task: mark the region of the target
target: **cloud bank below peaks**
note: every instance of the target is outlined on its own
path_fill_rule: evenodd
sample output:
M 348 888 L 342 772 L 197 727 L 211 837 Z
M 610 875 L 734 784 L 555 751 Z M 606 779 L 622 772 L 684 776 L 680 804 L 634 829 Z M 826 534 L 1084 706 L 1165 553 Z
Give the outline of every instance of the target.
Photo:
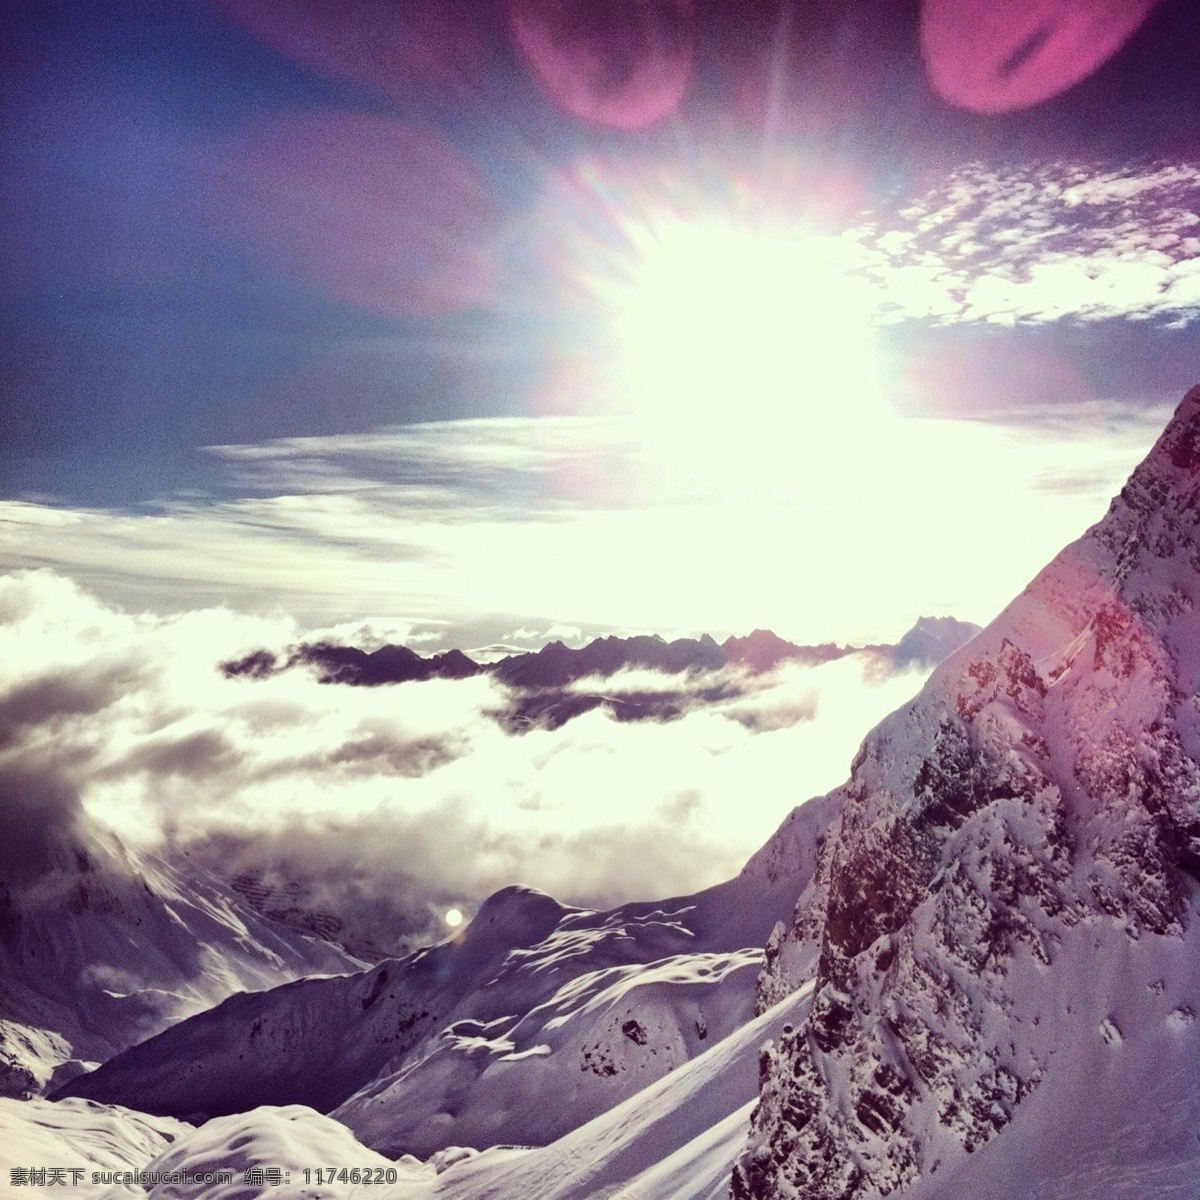
M 737 664 L 691 675 L 630 666 L 608 676 L 582 675 L 547 693 L 553 697 L 630 692 L 678 693 L 672 720 L 620 720 L 603 704 L 562 723 L 534 722 L 517 738 L 504 718 L 522 692 L 491 671 L 380 687 L 330 686 L 299 666 L 260 678 L 229 677 L 217 664 L 246 660 L 264 647 L 309 644 L 292 621 L 203 608 L 169 616 L 124 613 L 46 570 L 0 576 L 0 652 L 8 670 L 0 691 L 0 773 L 22 785 L 4 789 L 8 827 L 36 831 L 50 812 L 69 823 L 77 810 L 110 825 L 129 843 L 192 858 L 269 911 L 313 932 L 330 932 L 361 953 L 386 954 L 442 934 L 445 909 L 471 906 L 501 886 L 521 882 L 588 906 L 691 891 L 733 875 L 795 804 L 842 781 L 863 731 L 917 690 L 922 670 L 866 680 L 863 654 L 848 654 L 815 666 L 789 661 L 757 676 Z M 37 847 L 25 838 L 22 860 L 36 857 Z M 699 694 L 709 687 L 729 689 L 714 698 Z

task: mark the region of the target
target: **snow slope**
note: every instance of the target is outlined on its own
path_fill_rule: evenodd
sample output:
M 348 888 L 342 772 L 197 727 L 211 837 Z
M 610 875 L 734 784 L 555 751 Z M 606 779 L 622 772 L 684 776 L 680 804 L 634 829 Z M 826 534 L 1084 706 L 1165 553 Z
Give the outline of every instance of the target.
M 782 1038 L 770 1058 L 750 1140 L 734 1174 L 734 1197 L 850 1200 L 920 1186 L 920 1195 L 1114 1195 L 1174 1186 L 1196 1168 L 1196 1045 L 1194 1033 L 1197 881 L 1200 871 L 1200 390 L 1190 391 L 1166 431 L 1099 524 L 1061 553 L 989 627 L 937 669 L 919 696 L 869 734 L 840 793 L 844 807 L 786 937 L 773 943 L 762 999 L 783 995 L 817 962 L 816 991 L 809 1021 Z M 1112 1168 L 1123 1192 L 1103 1180 Z
M 1049 1200 L 1192 1200 L 1200 1174 L 1200 1033 L 1196 1019 L 1200 986 L 1200 950 L 1195 933 L 1197 910 L 1194 904 L 1186 916 L 1189 931 L 1183 936 L 1144 933 L 1136 939 L 1109 936 L 1103 918 L 1087 919 L 1070 932 L 1056 953 L 1054 990 L 1036 980 L 1025 987 L 1024 1020 L 1040 1017 L 1038 1052 L 1047 1064 L 1040 1084 L 1014 1112 L 1003 1132 L 968 1157 L 956 1157 L 906 1193 L 915 1200 L 1004 1200 L 1026 1196 Z
M 79 1100 L 11 1106 L 15 1118 L 0 1128 L 13 1143 L 61 1159 L 61 1149 L 37 1141 L 46 1110 L 68 1110 L 78 1132 L 102 1126 L 119 1131 L 124 1144 L 144 1138 L 143 1158 L 130 1149 L 123 1160 L 133 1170 L 203 1174 L 229 1171 L 234 1178 L 227 1184 L 128 1186 L 115 1195 L 170 1200 L 248 1200 L 263 1193 L 263 1186 L 244 1182 L 246 1168 L 279 1168 L 284 1183 L 267 1188 L 273 1200 L 380 1195 L 378 1187 L 315 1181 L 316 1166 L 396 1169 L 396 1181 L 385 1190 L 391 1200 L 576 1200 L 619 1195 L 624 1200 L 716 1200 L 727 1195 L 730 1165 L 745 1136 L 757 1083 L 761 1046 L 805 1017 L 812 990 L 804 988 L 644 1090 L 543 1148 L 495 1147 L 480 1153 L 461 1148 L 444 1149 L 424 1163 L 407 1156 L 394 1163 L 359 1144 L 341 1124 L 304 1106 L 264 1107 L 212 1120 L 199 1129 Z M 166 1132 L 157 1142 L 143 1137 L 143 1126 Z M 79 1140 L 75 1157 L 88 1157 L 90 1143 Z
M 66 1187 L 58 1183 L 20 1185 L 22 1196 L 98 1195 L 98 1189 L 91 1179 L 92 1171 L 139 1171 L 178 1139 L 191 1132 L 191 1127 L 181 1122 L 77 1099 L 54 1103 L 41 1099 L 22 1101 L 0 1097 L 0 1178 L 10 1187 L 12 1169 L 46 1168 L 83 1169 L 86 1173 L 82 1179 L 68 1174 Z
M 763 1044 L 804 1019 L 812 996 L 807 987 L 793 994 L 716 1046 L 637 1095 L 547 1147 L 522 1152 L 486 1151 L 440 1176 L 432 1195 L 449 1200 L 499 1200 L 518 1196 L 531 1200 L 584 1200 L 619 1195 L 625 1200 L 703 1200 L 726 1196 L 732 1153 L 742 1140 L 756 1088 L 760 1051 Z
M 761 948 L 774 924 L 787 916 L 814 867 L 820 836 L 836 811 L 830 800 L 798 807 L 737 878 L 695 896 L 601 912 L 568 908 L 531 889 L 508 888 L 490 898 L 459 937 L 346 978 L 303 980 L 264 993 L 236 996 L 119 1055 L 93 1073 L 70 1081 L 61 1092 L 185 1118 L 244 1112 L 263 1104 L 302 1104 L 337 1114 L 369 1144 L 393 1154 L 415 1149 L 423 1155 L 453 1142 L 482 1147 L 498 1142 L 548 1142 L 680 1065 L 751 1017 Z M 541 1099 L 551 1087 L 560 1100 L 548 1106 Z
M 239 990 L 269 987 L 297 976 L 359 969 L 363 965 L 332 945 L 278 927 L 223 895 L 213 883 L 197 875 L 187 879 L 162 861 L 129 853 L 114 835 L 81 816 L 69 840 L 48 848 L 46 858 L 22 877 L 9 874 L 0 885 L 0 1095 L 32 1096 Z
M 576 976 L 562 985 L 551 998 L 522 1015 L 486 1022 L 468 1019 L 450 1024 L 427 1052 L 361 1090 L 332 1112 L 367 1144 L 388 1153 L 408 1152 L 422 1158 L 449 1145 L 484 1147 L 514 1140 L 537 1145 L 548 1143 L 672 1071 L 753 1017 L 754 982 L 762 964 L 761 951 L 746 950 L 727 954 L 682 954 L 647 965 L 610 967 Z

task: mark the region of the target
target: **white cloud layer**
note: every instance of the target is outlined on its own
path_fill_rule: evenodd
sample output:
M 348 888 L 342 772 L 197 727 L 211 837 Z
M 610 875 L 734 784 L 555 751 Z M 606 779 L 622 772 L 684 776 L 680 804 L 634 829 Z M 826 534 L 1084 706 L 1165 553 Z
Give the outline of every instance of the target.
M 735 701 L 695 707 L 672 723 L 618 723 L 597 709 L 556 730 L 512 736 L 487 714 L 507 698 L 489 677 L 366 688 L 322 686 L 301 670 L 259 681 L 223 677 L 217 662 L 266 644 L 280 647 L 297 633 L 292 624 L 208 608 L 167 617 L 120 612 L 48 570 L 0 577 L 0 652 L 7 670 L 0 698 L 0 769 L 73 787 L 87 810 L 135 844 L 187 846 L 222 872 L 257 877 L 308 907 L 334 911 L 371 930 L 382 949 L 392 944 L 386 932 L 415 933 L 450 902 L 473 903 L 500 886 L 523 881 L 575 902 L 605 903 L 691 891 L 734 874 L 794 804 L 839 783 L 865 730 L 915 691 L 923 677 L 909 673 L 869 687 L 857 658 L 784 673 Z
M 1090 409 L 1052 427 L 880 416 L 836 440 L 740 439 L 722 426 L 691 435 L 686 454 L 630 419 L 514 418 L 436 424 L 349 437 L 295 439 L 223 451 L 256 488 L 235 499 L 181 499 L 139 511 L 86 510 L 0 500 L 8 565 L 60 569 L 100 594 L 136 608 L 188 610 L 220 603 L 245 611 L 287 611 L 308 626 L 366 625 L 367 640 L 418 635 L 428 646 L 516 640 L 522 628 L 724 636 L 766 626 L 795 642 L 893 641 L 921 614 L 946 614 L 985 623 L 1051 556 L 1099 517 L 1166 419 L 1158 410 L 1113 421 Z

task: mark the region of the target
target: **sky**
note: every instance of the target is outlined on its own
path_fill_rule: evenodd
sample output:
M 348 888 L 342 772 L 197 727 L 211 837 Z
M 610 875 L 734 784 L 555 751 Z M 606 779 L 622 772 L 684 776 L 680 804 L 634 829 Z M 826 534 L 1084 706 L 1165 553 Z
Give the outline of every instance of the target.
M 136 841 L 239 848 L 252 869 L 306 855 L 306 886 L 335 888 L 354 856 L 400 846 L 409 925 L 428 904 L 471 901 L 512 874 L 587 903 L 699 886 L 733 870 L 797 801 L 838 782 L 858 737 L 921 683 L 919 673 L 872 681 L 846 662 L 772 680 L 752 703 L 801 715 L 764 729 L 707 708 L 670 725 L 623 727 L 603 716 L 511 739 L 487 719 L 493 684 L 467 679 L 336 695 L 312 681 L 228 682 L 214 668 L 237 653 L 318 635 L 370 647 L 391 639 L 428 652 L 639 633 L 722 637 L 767 627 L 796 642 L 894 642 L 923 614 L 986 623 L 1062 545 L 1096 521 L 1200 371 L 1200 18 L 1187 0 L 862 0 L 627 0 L 347 0 L 17 1 L 0 11 L 0 559 L 13 666 L 0 699 L 22 715 L 0 743 L 0 767 L 47 773 Z M 324 759 L 271 748 L 276 735 L 324 746 Z M 602 795 L 638 797 L 628 816 L 604 815 Z M 628 831 L 641 845 L 675 843 L 633 868 Z M 754 817 L 733 821 L 737 793 L 755 794 Z M 342 856 L 333 866 L 311 848 L 322 838 Z

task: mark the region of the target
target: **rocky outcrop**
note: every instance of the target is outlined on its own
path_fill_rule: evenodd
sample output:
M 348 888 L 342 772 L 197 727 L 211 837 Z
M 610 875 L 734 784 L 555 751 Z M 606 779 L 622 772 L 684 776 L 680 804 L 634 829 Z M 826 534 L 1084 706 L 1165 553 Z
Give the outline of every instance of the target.
M 1072 973 L 1064 967 L 1085 933 L 1096 946 L 1130 939 L 1183 937 L 1200 861 L 1200 612 L 1200 388 L 1191 390 L 1161 438 L 1099 524 L 1057 557 L 995 622 L 938 668 L 918 698 L 869 734 L 838 797 L 843 806 L 789 927 L 776 932 L 758 988 L 762 1006 L 816 974 L 810 1017 L 763 1053 L 760 1101 L 731 1185 L 735 1200 L 842 1200 L 893 1193 L 976 1150 L 1005 1129 L 1022 1103 L 1053 1071 L 1042 1014 L 1063 1007 L 1042 1002 Z

